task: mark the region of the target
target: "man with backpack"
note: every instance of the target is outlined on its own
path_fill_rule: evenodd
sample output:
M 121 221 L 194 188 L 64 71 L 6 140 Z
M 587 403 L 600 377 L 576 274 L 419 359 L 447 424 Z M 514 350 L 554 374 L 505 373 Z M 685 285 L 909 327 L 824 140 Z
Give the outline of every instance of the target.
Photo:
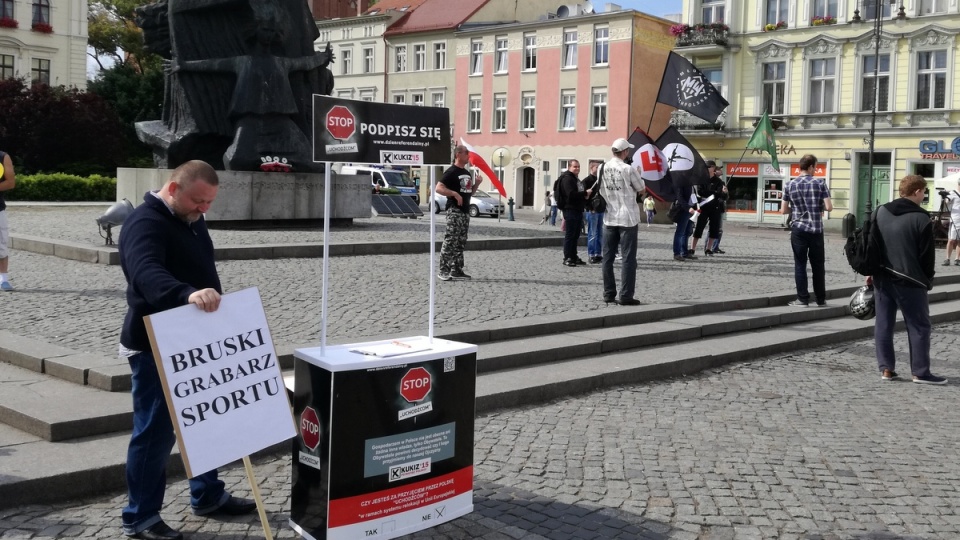
M 907 330 L 913 383 L 943 385 L 948 380 L 930 373 L 930 345 L 931 325 L 929 315 L 928 291 L 932 288 L 935 263 L 935 252 L 933 226 L 928 213 L 920 206 L 925 196 L 926 180 L 918 175 L 908 175 L 900 181 L 899 190 L 900 198 L 879 207 L 875 214 L 874 236 L 879 242 L 883 270 L 867 277 L 867 285 L 873 285 L 876 311 L 875 344 L 881 380 L 887 381 L 896 379 L 893 337 L 895 329 L 897 308 L 901 311 Z
M 559 208 L 562 212 L 565 225 L 565 232 L 563 248 L 564 259 L 562 265 L 572 267 L 587 264 L 577 255 L 577 247 L 583 226 L 583 217 L 586 199 L 591 194 L 585 190 L 583 183 L 579 178 L 580 164 L 576 159 L 569 161 L 567 169 L 560 176 L 557 180 L 558 185 L 555 195 Z
M 783 194 L 782 213 L 791 215 L 791 245 L 794 257 L 797 299 L 787 304 L 796 307 L 808 307 L 810 300 L 806 270 L 808 258 L 811 266 L 814 292 L 817 307 L 826 307 L 825 266 L 824 233 L 822 219 L 823 212 L 830 212 L 833 208 L 829 192 L 823 179 L 813 177 L 818 162 L 815 156 L 808 154 L 801 157 L 799 164 L 801 175 L 786 183 Z

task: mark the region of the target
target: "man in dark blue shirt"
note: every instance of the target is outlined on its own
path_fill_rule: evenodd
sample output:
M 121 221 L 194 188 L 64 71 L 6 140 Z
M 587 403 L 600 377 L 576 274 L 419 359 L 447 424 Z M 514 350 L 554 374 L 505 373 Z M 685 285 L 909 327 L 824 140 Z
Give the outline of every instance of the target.
M 128 358 L 131 367 L 134 426 L 128 450 L 126 469 L 129 502 L 122 512 L 123 532 L 129 537 L 147 540 L 182 540 L 182 534 L 165 524 L 159 515 L 166 485 L 166 464 L 176 439 L 143 319 L 147 315 L 190 304 L 209 313 L 218 310 L 222 289 L 215 265 L 213 245 L 203 216 L 216 197 L 219 183 L 216 171 L 204 161 L 190 161 L 177 168 L 159 191 L 146 193 L 143 202 L 126 220 L 119 239 L 121 266 L 127 282 L 126 296 L 128 308 L 121 333 L 120 355 Z M 218 513 L 235 515 L 253 511 L 257 507 L 254 502 L 229 496 L 215 469 L 190 479 L 191 503 L 194 513 L 200 515 Z

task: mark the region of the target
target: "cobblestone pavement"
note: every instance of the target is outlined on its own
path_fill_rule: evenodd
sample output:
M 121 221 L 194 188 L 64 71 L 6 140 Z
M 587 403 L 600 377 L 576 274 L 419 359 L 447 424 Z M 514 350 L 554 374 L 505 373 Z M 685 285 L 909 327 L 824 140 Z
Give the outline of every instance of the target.
M 954 412 L 960 403 L 960 359 L 956 357 L 960 323 L 936 327 L 933 351 L 933 371 L 951 378 L 952 384 L 944 387 L 921 386 L 904 381 L 880 382 L 870 340 L 729 365 L 688 377 L 621 387 L 526 408 L 498 411 L 478 418 L 475 431 L 475 512 L 411 537 L 443 539 L 711 539 L 957 539 L 960 535 L 960 420 Z M 122 494 L 52 506 L 30 506 L 0 511 L 0 538 L 117 538 Z M 169 486 L 163 518 L 193 539 L 254 539 L 263 535 L 256 515 L 219 521 L 190 515 L 186 481 Z M 259 459 L 254 465 L 277 538 L 295 537 L 288 524 L 290 469 L 287 454 Z M 236 494 L 250 496 L 242 467 L 225 470 L 224 478 Z M 902 360 L 906 357 L 906 337 L 899 333 L 895 343 Z
M 18 291 L 0 296 L 0 329 L 86 352 L 115 356 L 120 326 L 125 310 L 123 277 L 119 267 L 84 263 L 14 250 L 11 259 L 11 277 Z M 548 313 L 587 312 L 604 308 L 599 265 L 571 268 L 562 266 L 562 248 L 470 252 L 468 243 L 466 270 L 475 278 L 468 282 L 436 282 L 436 326 L 513 320 Z M 637 298 L 646 303 L 790 292 L 793 288 L 793 263 L 787 233 L 777 229 L 758 229 L 728 223 L 723 244 L 726 254 L 684 263 L 672 261 L 672 227 L 663 224 L 640 228 Z M 428 329 L 429 258 L 428 254 L 331 257 L 327 331 L 330 343 L 377 335 L 423 335 Z M 278 260 L 224 261 L 218 263 L 225 291 L 258 286 L 276 345 L 315 345 L 320 339 L 322 264 L 321 259 L 282 259 Z M 103 211 L 98 207 L 10 206 L 11 232 L 100 245 L 93 219 Z M 374 218 L 331 232 L 335 242 L 429 239 L 429 221 Z M 476 217 L 471 223 L 471 238 L 544 235 L 560 235 L 558 228 L 537 225 L 539 214 L 527 209 L 518 211 L 516 222 Z M 223 231 L 211 232 L 217 245 L 320 241 L 323 230 Z M 859 283 L 843 258 L 839 234 L 827 237 L 827 286 L 853 285 Z M 438 216 L 438 239 L 442 232 L 443 216 Z M 948 267 L 943 272 L 960 272 L 960 267 Z

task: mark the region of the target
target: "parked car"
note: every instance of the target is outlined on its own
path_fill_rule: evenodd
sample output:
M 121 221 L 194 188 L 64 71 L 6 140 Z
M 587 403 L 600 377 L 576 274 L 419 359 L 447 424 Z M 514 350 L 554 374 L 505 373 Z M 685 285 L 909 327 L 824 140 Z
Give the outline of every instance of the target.
M 391 188 L 398 190 L 400 194 L 408 196 L 414 199 L 417 204 L 420 204 L 420 198 L 413 180 L 411 180 L 405 171 L 396 169 L 388 169 L 377 167 L 344 165 L 341 169 L 340 174 L 367 176 L 371 178 L 371 187 L 376 193 L 381 189 Z
M 499 208 L 499 214 L 504 215 L 504 205 L 495 198 L 481 190 L 477 190 L 471 197 L 468 213 L 471 217 L 476 217 L 480 215 L 487 215 L 496 216 Z M 435 193 L 433 206 L 436 214 L 446 209 L 447 197 Z

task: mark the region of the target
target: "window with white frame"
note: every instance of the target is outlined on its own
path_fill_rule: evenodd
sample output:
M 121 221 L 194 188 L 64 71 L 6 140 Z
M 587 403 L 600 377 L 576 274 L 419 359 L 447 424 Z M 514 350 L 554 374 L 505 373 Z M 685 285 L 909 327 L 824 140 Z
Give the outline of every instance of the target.
M 707 24 L 724 22 L 725 0 L 703 0 L 701 13 L 702 17 L 702 23 Z
M 814 59 L 810 61 L 809 88 L 809 100 L 808 113 L 829 113 L 835 111 L 836 80 L 836 59 L 831 57 L 826 59 Z
M 609 62 L 609 26 L 599 26 L 594 28 L 594 65 L 607 65 Z
M 375 95 L 375 90 L 360 90 L 360 101 L 370 102 L 374 101 Z
M 605 129 L 607 126 L 607 88 L 596 88 L 592 89 L 591 129 Z
M 434 69 L 439 70 L 446 69 L 446 42 L 434 42 Z
M 834 18 L 838 17 L 838 0 L 813 0 L 813 17 L 824 17 L 828 16 Z
M 524 34 L 524 61 L 523 70 L 536 70 L 537 64 L 537 48 L 536 35 L 532 33 Z
M 468 121 L 467 130 L 470 132 L 476 132 L 480 131 L 481 115 L 481 97 L 478 95 L 471 95 L 469 98 Z
M 567 68 L 576 67 L 577 63 L 578 43 L 578 33 L 576 29 L 564 29 L 564 37 L 562 67 Z
M 920 0 L 919 11 L 919 15 L 927 15 L 942 14 L 947 12 L 947 0 Z
M 576 126 L 576 91 L 572 89 L 561 90 L 560 128 L 560 130 L 575 130 Z
M 558 159 L 558 174 L 559 174 L 568 169 L 571 161 L 575 161 L 572 159 Z
M 341 75 L 348 75 L 352 74 L 352 49 L 345 49 L 347 48 L 341 50 L 340 58 L 341 66 Z
M 420 92 L 416 92 L 411 94 L 411 104 L 415 106 L 425 106 L 424 94 Z
M 723 74 L 722 67 L 707 67 L 698 65 L 697 67 L 717 90 L 720 94 L 722 96 L 726 97 L 727 93 L 725 84 L 723 78 Z
M 776 24 L 782 21 L 786 21 L 788 17 L 788 12 L 789 0 L 766 0 L 766 7 L 765 24 Z
M 14 78 L 14 55 L 0 55 L 0 79 L 6 80 Z
M 431 93 L 431 105 L 434 107 L 445 107 L 445 92 L 440 91 L 440 92 L 435 91 Z
M 373 73 L 375 69 L 374 62 L 374 47 L 365 47 L 363 50 L 363 73 Z
M 877 3 L 872 1 L 870 2 L 866 2 L 862 5 L 861 14 L 862 18 L 866 20 L 875 20 L 877 12 Z M 888 0 L 880 0 L 880 10 L 883 18 L 888 18 L 891 16 L 892 6 L 892 1 Z
M 31 82 L 34 84 L 43 84 L 50 85 L 51 65 L 51 61 L 47 59 L 35 59 L 32 60 L 31 77 Z
M 482 74 L 482 63 L 483 45 L 481 40 L 473 40 L 471 43 L 471 56 L 470 60 L 471 66 L 470 74 Z
M 393 97 L 393 103 L 398 104 L 404 104 L 406 103 L 405 94 L 394 94 Z
M 523 92 L 521 102 L 521 130 L 532 130 L 536 129 L 536 98 L 534 92 Z
M 402 72 L 406 71 L 407 57 L 407 49 L 406 45 L 397 45 L 395 48 L 395 72 Z
M 508 66 L 508 39 L 504 36 L 498 36 L 495 41 L 496 45 L 496 62 L 495 71 L 498 73 L 503 73 L 507 72 Z
M 935 109 L 944 108 L 946 104 L 947 50 L 936 50 L 934 51 L 922 51 L 917 53 L 916 86 L 916 109 Z
M 352 99 L 354 91 L 351 87 L 347 89 L 339 89 L 337 92 L 337 97 L 343 99 Z
M 772 115 L 783 114 L 785 109 L 786 69 L 786 62 L 772 62 L 762 64 L 762 104 L 763 110 Z
M 861 66 L 861 76 L 863 83 L 861 89 L 860 111 L 872 111 L 875 97 L 877 101 L 877 111 L 889 111 L 890 69 L 890 54 L 881 54 L 877 65 L 877 55 L 867 55 L 862 57 Z
M 414 44 L 414 71 L 422 71 L 426 70 L 426 48 L 425 44 Z
M 506 131 L 507 127 L 506 118 L 507 120 L 507 101 L 506 94 L 494 94 L 494 105 L 492 126 L 491 131 L 500 132 Z

